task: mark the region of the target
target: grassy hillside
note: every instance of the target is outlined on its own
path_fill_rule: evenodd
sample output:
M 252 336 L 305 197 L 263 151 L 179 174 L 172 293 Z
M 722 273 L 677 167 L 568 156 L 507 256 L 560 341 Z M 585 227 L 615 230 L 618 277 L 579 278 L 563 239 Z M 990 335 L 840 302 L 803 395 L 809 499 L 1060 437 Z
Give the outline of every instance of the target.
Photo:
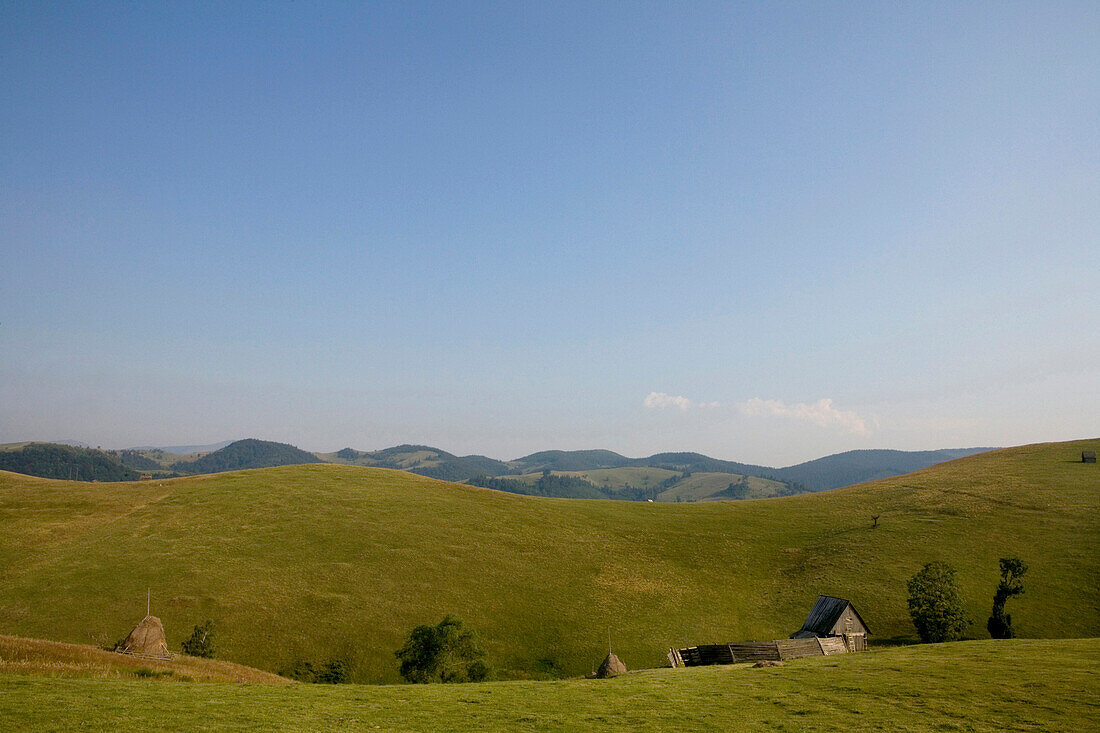
M 218 623 L 220 656 L 267 670 L 281 670 L 296 660 L 345 659 L 362 681 L 396 680 L 393 652 L 413 626 L 453 612 L 481 631 L 492 662 L 506 674 L 580 674 L 601 660 L 610 628 L 617 651 L 633 667 L 658 665 L 669 645 L 783 637 L 796 630 L 819 593 L 851 598 L 878 640 L 914 637 L 905 606 L 905 581 L 928 560 L 945 560 L 956 566 L 977 636 L 983 636 L 1002 555 L 1019 555 L 1031 564 L 1026 593 L 1009 607 L 1021 636 L 1088 636 L 1100 626 L 1100 522 L 1097 465 L 1076 463 L 1082 449 L 1100 446 L 1093 440 L 1016 448 L 977 455 L 872 484 L 782 499 L 684 504 L 540 499 L 451 484 L 402 472 L 320 464 L 121 484 L 64 482 L 0 473 L 0 631 L 79 642 L 122 636 L 143 614 L 147 587 L 175 650 L 194 624 L 211 617 Z
M 726 498 L 718 495 L 732 485 L 742 481 L 742 475 L 726 473 L 704 473 L 694 473 L 663 492 L 656 498 L 660 501 L 701 501 L 717 498 Z M 787 486 L 778 481 L 751 476 L 746 477 L 748 487 L 748 498 L 764 498 L 782 495 Z
M 0 675 L 0 720 L 19 730 L 128 729 L 176 731 L 206 729 L 324 731 L 356 729 L 399 731 L 659 730 L 664 731 L 738 730 L 893 731 L 1083 731 L 1095 729 L 1099 684 L 1096 671 L 1100 640 L 1021 640 L 968 642 L 887 649 L 844 656 L 795 660 L 780 668 L 752 669 L 744 665 L 644 671 L 613 679 L 408 686 L 250 685 L 189 685 L 150 681 L 51 679 Z
M 272 682 L 287 683 L 291 681 L 277 675 L 225 661 L 198 658 L 182 655 L 170 660 L 149 660 L 102 650 L 98 647 L 0 635 L 0 675 L 43 675 L 51 677 L 71 677 L 125 679 L 156 679 L 180 681 L 219 682 Z

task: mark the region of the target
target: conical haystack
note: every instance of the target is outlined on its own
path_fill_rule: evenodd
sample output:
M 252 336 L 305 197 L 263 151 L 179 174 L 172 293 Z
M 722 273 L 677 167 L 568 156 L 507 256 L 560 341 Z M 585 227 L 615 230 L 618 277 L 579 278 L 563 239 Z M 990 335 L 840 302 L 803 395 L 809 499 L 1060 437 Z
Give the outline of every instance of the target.
M 609 653 L 597 670 L 596 677 L 601 679 L 613 677 L 628 672 L 625 665 L 614 653 Z
M 169 652 L 162 623 L 159 618 L 148 615 L 139 622 L 122 643 L 118 650 L 122 653 L 159 658 L 169 658 L 173 655 Z

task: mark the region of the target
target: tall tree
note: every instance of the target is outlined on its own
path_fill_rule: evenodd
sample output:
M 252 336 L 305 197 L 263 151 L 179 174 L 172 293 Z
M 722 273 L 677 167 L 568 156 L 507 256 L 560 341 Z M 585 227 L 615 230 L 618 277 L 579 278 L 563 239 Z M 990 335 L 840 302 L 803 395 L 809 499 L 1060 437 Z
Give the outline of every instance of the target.
M 449 614 L 436 626 L 421 625 L 413 629 L 404 646 L 395 653 L 400 663 L 400 674 L 408 681 L 416 683 L 482 681 L 487 675 L 489 670 L 483 659 L 485 653 L 477 640 L 475 633 L 456 617 Z
M 1024 592 L 1021 578 L 1028 570 L 1027 564 L 1019 558 L 1000 558 L 1001 580 L 995 593 L 991 617 L 987 620 L 987 628 L 992 638 L 999 639 L 1006 639 L 1015 637 L 1010 614 L 1004 613 L 1007 600 Z
M 971 622 L 964 609 L 955 579 L 955 570 L 946 563 L 938 561 L 927 563 L 908 583 L 908 606 L 912 620 L 923 642 L 940 642 L 957 640 Z

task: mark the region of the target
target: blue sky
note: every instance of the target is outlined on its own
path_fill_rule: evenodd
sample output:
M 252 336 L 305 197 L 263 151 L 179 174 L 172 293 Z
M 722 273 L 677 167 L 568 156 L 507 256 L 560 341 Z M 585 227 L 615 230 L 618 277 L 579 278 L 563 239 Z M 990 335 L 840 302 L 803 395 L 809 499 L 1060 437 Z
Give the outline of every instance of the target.
M 632 455 L 691 449 L 728 459 L 783 465 L 854 447 L 918 449 L 1059 440 L 1100 435 L 1100 6 L 1094 3 L 699 3 L 230 3 L 3 3 L 0 19 L 0 441 L 75 439 L 106 447 L 264 437 L 314 450 L 375 449 L 407 441 L 510 459 L 539 449 L 608 448 Z

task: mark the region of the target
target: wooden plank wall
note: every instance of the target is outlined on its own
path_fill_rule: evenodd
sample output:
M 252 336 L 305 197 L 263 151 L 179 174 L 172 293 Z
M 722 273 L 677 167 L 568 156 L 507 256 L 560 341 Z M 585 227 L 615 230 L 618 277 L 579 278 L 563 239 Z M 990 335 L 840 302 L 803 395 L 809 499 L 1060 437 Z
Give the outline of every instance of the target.
M 702 645 L 677 650 L 685 666 L 695 666 L 733 663 L 734 659 L 730 651 L 729 645 Z
M 777 640 L 775 643 L 779 652 L 779 657 L 781 660 L 792 659 L 811 656 L 821 656 L 823 653 L 823 649 L 816 638 L 808 639 L 795 639 Z
M 669 657 L 672 666 L 694 666 L 762 661 L 779 661 L 805 657 L 840 654 L 849 652 L 842 637 L 830 637 L 828 638 L 790 639 L 776 640 L 768 642 L 740 642 L 721 645 L 703 645 L 680 649 L 670 648 Z
M 764 661 L 779 661 L 781 657 L 777 642 L 749 642 L 733 643 L 728 645 L 735 662 Z

